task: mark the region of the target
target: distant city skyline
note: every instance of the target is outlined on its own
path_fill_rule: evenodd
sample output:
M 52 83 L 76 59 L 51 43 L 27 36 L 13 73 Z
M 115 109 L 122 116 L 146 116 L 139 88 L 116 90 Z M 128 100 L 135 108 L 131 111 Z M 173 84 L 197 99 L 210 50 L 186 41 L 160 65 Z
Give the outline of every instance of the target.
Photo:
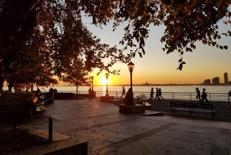
M 202 83 L 202 84 L 209 85 L 221 85 L 219 84 L 227 85 L 231 85 L 231 81 L 229 81 L 229 76 L 227 72 L 225 72 L 223 76 L 223 82 L 220 81 L 220 77 L 216 76 L 211 79 L 205 79 Z

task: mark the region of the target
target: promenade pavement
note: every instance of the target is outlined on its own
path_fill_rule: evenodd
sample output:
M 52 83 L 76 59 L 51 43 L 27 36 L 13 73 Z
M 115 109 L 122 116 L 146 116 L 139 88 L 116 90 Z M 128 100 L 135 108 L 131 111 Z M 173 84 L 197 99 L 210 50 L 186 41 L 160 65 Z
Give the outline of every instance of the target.
M 89 141 L 89 155 L 95 155 L 99 154 L 112 155 L 118 154 L 125 155 L 221 155 L 231 155 L 231 123 L 211 120 L 194 119 L 166 116 L 154 116 L 132 115 L 120 114 L 117 106 L 110 103 L 102 103 L 96 100 L 83 99 L 85 100 L 56 100 L 54 104 L 48 106 L 46 115 L 53 117 L 54 131 L 60 134 L 62 134 L 73 139 L 77 139 L 80 141 Z M 38 129 L 47 129 L 47 119 L 41 119 L 29 124 L 29 126 Z

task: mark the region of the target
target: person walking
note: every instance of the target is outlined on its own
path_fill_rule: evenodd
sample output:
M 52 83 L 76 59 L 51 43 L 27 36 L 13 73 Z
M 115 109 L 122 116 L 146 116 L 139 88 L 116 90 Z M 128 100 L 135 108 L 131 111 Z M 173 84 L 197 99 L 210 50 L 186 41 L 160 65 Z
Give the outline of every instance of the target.
M 204 87 L 202 93 L 201 98 L 201 102 L 202 104 L 205 100 L 206 103 L 209 103 L 207 97 L 206 89 Z
M 153 100 L 154 96 L 154 88 L 151 88 L 150 97 L 151 100 Z
M 158 93 L 160 99 L 163 99 L 161 100 L 165 99 L 162 97 L 162 91 L 160 87 L 158 90 L 159 95 Z
M 122 89 L 122 93 L 120 98 L 123 98 L 121 97 L 125 96 L 125 87 L 123 85 Z
M 196 91 L 196 98 L 200 101 L 201 100 L 201 96 L 199 88 L 197 86 Z
M 160 99 L 159 94 L 159 90 L 160 89 L 156 88 L 156 92 L 155 99 L 159 99 L 158 100 Z
M 228 93 L 228 96 L 231 96 L 231 89 Z

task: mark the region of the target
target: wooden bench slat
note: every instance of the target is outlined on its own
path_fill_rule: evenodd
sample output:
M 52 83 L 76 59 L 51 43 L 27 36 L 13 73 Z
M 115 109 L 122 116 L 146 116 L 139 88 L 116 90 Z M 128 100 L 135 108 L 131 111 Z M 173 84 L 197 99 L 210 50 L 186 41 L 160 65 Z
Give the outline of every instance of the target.
M 188 103 L 182 102 L 170 102 L 169 106 L 170 106 L 171 113 L 174 112 L 176 113 L 176 111 L 185 111 L 189 112 L 195 116 L 195 113 L 211 113 L 212 118 L 214 118 L 214 116 L 216 113 L 216 111 L 213 105 L 214 104 L 208 104 L 194 103 L 186 102 Z

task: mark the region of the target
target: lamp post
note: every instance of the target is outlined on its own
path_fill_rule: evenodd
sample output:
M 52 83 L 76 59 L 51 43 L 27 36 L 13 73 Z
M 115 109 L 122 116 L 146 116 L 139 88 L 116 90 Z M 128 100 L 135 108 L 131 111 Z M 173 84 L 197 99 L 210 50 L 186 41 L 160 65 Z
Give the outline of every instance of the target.
M 109 73 L 107 73 L 105 74 L 106 80 L 106 84 L 105 82 L 106 86 L 106 91 L 105 95 L 100 97 L 100 101 L 108 103 L 112 101 L 114 98 L 114 96 L 109 96 L 108 89 L 108 81 Z
M 106 80 L 106 95 L 104 96 L 109 96 L 108 91 L 108 80 L 109 74 L 107 73 L 105 74 Z
M 134 67 L 134 65 L 131 61 L 129 64 L 128 62 L 128 69 L 130 73 L 130 87 L 126 95 L 125 100 L 125 104 L 119 104 L 119 111 L 120 113 L 135 114 L 140 114 L 145 112 L 145 105 L 141 104 L 135 104 L 133 100 L 133 91 L 132 86 L 133 88 L 132 81 L 132 74 Z
M 134 104 L 133 99 L 133 90 L 132 86 L 133 88 L 132 77 L 132 73 L 135 65 L 131 62 L 128 63 L 128 67 L 130 74 L 130 82 L 131 96 L 131 100 L 130 98 L 131 102 L 130 100 L 131 103 L 129 104 Z

